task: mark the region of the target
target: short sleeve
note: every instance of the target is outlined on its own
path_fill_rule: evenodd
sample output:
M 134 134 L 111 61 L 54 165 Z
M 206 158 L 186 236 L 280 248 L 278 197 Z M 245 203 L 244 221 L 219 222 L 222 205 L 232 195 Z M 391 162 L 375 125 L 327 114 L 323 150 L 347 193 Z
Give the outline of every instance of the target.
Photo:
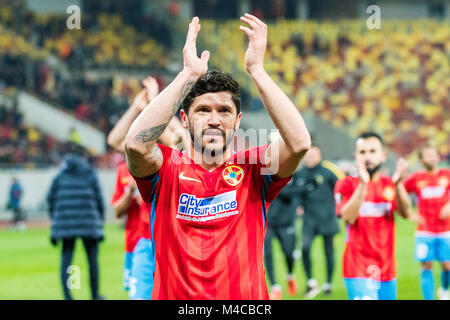
M 335 197 L 336 207 L 336 213 L 339 217 L 341 214 L 341 210 L 344 205 L 348 202 L 352 195 L 354 191 L 354 187 L 349 177 L 346 177 L 346 178 L 338 180 L 335 185 L 334 193 Z
M 121 168 L 119 167 L 117 170 L 116 181 L 115 186 L 115 190 L 112 196 L 111 200 L 111 204 L 114 204 L 117 200 L 121 198 L 124 193 L 125 185 L 124 180 L 123 182 L 123 177 Z
M 265 197 L 266 201 L 270 203 L 277 197 L 280 192 L 289 182 L 292 178 L 292 175 L 288 177 L 280 179 L 278 179 L 275 175 L 271 176 L 269 175 L 265 175 L 267 176 L 263 176 L 263 182 L 265 186 L 264 188 L 265 190 Z
M 270 203 L 277 197 L 280 192 L 289 182 L 292 178 L 293 174 L 287 177 L 283 178 L 279 178 L 275 175 L 271 175 L 267 174 L 267 169 L 264 163 L 261 161 L 264 157 L 265 152 L 269 145 L 267 144 L 260 147 L 254 148 L 249 150 L 249 155 L 250 159 L 255 159 L 258 167 L 258 172 L 261 176 L 263 181 L 265 197 L 266 202 Z
M 143 199 L 147 204 L 151 203 L 154 188 L 158 182 L 165 178 L 169 180 L 172 178 L 170 174 L 174 170 L 174 166 L 182 162 L 182 157 L 181 152 L 175 149 L 166 146 L 161 144 L 158 144 L 163 156 L 163 162 L 161 167 L 158 172 L 150 176 L 140 178 L 133 176 L 135 180 L 141 195 Z
M 448 196 L 450 196 L 450 170 L 445 170 L 447 179 L 447 188 Z
M 416 192 L 415 186 L 416 184 L 416 176 L 413 172 L 413 174 L 411 174 L 405 179 L 404 184 L 403 182 L 405 188 L 408 193 Z

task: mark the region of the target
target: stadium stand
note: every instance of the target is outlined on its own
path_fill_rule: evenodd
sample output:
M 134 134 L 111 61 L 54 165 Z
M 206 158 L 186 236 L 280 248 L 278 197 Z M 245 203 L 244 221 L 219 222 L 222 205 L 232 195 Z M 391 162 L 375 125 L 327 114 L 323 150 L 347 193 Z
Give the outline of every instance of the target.
M 345 128 L 352 137 L 364 130 L 373 129 L 382 133 L 391 149 L 404 156 L 426 142 L 438 147 L 442 155 L 449 154 L 450 136 L 450 83 L 448 77 L 450 66 L 447 54 L 450 41 L 450 26 L 448 21 L 424 20 L 395 20 L 383 22 L 383 34 L 369 31 L 362 20 L 341 20 L 332 22 L 302 21 L 281 21 L 269 25 L 269 39 L 266 62 L 267 70 L 275 76 L 282 88 L 293 96 L 300 110 L 313 109 L 315 114 L 335 126 Z M 245 85 L 251 85 L 242 67 L 246 49 L 244 34 L 236 32 L 238 25 L 235 21 L 222 23 L 210 20 L 202 22 L 202 28 L 207 30 L 201 38 L 202 46 L 217 54 L 211 56 L 212 63 L 239 74 L 239 80 Z M 255 87 L 249 87 L 251 94 L 256 97 Z M 214 32 L 218 37 L 209 37 Z
M 352 138 L 363 130 L 374 129 L 384 136 L 390 149 L 401 155 L 407 155 L 426 142 L 438 147 L 443 156 L 450 154 L 450 88 L 448 52 L 450 48 L 450 25 L 449 21 L 427 20 L 391 20 L 383 22 L 383 33 L 370 32 L 362 20 L 312 21 L 281 20 L 269 24 L 269 35 L 266 62 L 266 67 L 284 91 L 290 93 L 300 110 L 313 110 L 314 114 L 334 126 L 344 128 Z M 96 16 L 88 16 L 82 30 L 66 30 L 63 16 L 26 13 L 19 21 L 12 6 L 1 6 L 0 11 L 0 79 L 3 85 L 28 88 L 48 99 L 52 99 L 79 119 L 89 121 L 106 133 L 110 130 L 140 87 L 138 78 L 113 75 L 114 71 L 124 67 L 133 70 L 145 68 L 157 70 L 160 87 L 164 87 L 165 77 L 169 75 L 170 64 L 176 62 L 168 53 L 171 44 L 160 40 L 165 37 L 151 38 L 156 34 L 144 28 L 144 33 L 137 32 L 145 20 L 147 29 L 152 24 L 140 16 L 134 23 L 116 14 L 103 13 Z M 239 21 L 218 21 L 203 19 L 198 43 L 199 51 L 206 49 L 211 51 L 210 67 L 218 67 L 234 74 L 243 87 L 243 106 L 252 111 L 264 110 L 255 89 L 244 69 L 244 59 L 247 41 L 244 34 L 238 30 Z M 52 56 L 63 64 L 50 63 Z M 110 72 L 90 72 L 99 69 Z M 70 70 L 68 76 L 64 69 Z

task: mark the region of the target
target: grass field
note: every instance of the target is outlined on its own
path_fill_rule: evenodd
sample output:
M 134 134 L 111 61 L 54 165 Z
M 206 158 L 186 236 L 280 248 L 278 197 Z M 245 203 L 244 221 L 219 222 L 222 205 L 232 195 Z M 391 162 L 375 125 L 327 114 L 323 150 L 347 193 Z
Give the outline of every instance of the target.
M 22 232 L 6 229 L 0 231 L 0 300 L 11 299 L 62 299 L 62 292 L 59 280 L 59 271 L 60 247 L 54 248 L 49 241 L 49 228 L 40 228 L 28 229 Z M 100 292 L 110 299 L 127 299 L 127 294 L 122 287 L 123 249 L 123 230 L 120 224 L 109 224 L 105 226 L 106 238 L 100 247 L 99 263 L 100 267 Z M 398 299 L 422 299 L 419 282 L 419 276 L 420 268 L 418 263 L 414 261 L 414 224 L 397 219 L 397 247 L 398 279 Z M 287 295 L 285 278 L 286 268 L 279 244 L 275 242 L 274 247 L 276 273 L 283 288 L 283 299 L 303 299 L 303 292 L 305 285 L 305 277 L 300 261 L 296 262 L 295 269 L 299 290 L 297 296 L 291 297 Z M 336 268 L 334 280 L 334 290 L 332 295 L 328 297 L 320 295 L 315 299 L 346 299 L 347 297 L 341 274 L 341 260 L 344 247 L 345 229 L 341 225 L 341 233 L 335 238 L 336 258 Z M 81 288 L 73 291 L 73 298 L 78 299 L 90 299 L 88 272 L 88 267 L 81 240 L 76 245 L 73 263 L 81 268 Z M 313 245 L 313 271 L 320 284 L 325 280 L 325 262 L 322 239 L 317 237 Z M 434 271 L 437 288 L 439 283 L 439 265 L 434 265 Z

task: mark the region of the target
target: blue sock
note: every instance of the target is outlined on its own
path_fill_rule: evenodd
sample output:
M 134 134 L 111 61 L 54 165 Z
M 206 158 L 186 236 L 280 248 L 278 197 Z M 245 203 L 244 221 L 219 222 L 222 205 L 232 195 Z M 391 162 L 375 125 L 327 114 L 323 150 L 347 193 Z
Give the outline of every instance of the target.
M 421 285 L 423 296 L 425 300 L 434 300 L 434 280 L 432 270 L 421 269 Z
M 444 290 L 448 290 L 449 286 L 450 278 L 450 271 L 448 271 L 442 270 L 441 275 L 441 284 Z

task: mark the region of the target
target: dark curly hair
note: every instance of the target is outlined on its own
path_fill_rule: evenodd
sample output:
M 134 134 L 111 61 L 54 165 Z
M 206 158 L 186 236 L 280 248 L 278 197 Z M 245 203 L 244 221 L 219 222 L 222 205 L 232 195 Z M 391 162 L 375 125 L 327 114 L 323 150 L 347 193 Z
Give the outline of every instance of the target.
M 197 80 L 187 95 L 182 102 L 182 107 L 185 113 L 188 114 L 190 106 L 191 106 L 195 98 L 206 93 L 213 92 L 230 92 L 238 114 L 240 113 L 240 95 L 239 84 L 232 77 L 231 73 L 225 73 L 219 70 L 211 70 L 206 73 Z
M 378 133 L 370 131 L 367 131 L 362 133 L 356 138 L 359 139 L 364 139 L 375 138 L 379 140 L 382 146 L 385 146 L 385 143 L 382 137 Z

